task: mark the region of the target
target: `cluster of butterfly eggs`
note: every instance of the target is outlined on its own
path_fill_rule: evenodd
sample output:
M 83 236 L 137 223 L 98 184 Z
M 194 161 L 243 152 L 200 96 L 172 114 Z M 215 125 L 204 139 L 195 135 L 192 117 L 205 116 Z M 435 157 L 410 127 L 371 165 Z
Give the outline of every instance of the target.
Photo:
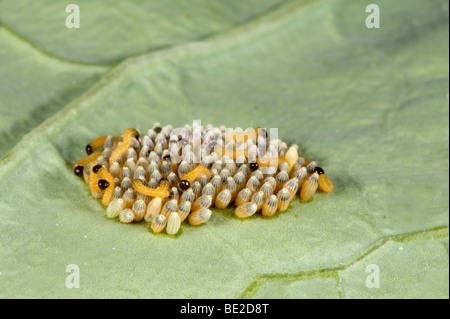
M 240 218 L 247 218 L 260 211 L 263 216 L 272 216 L 278 211 L 284 211 L 297 193 L 304 200 L 310 199 L 318 189 L 329 194 L 333 189 L 333 185 L 322 169 L 314 162 L 299 156 L 297 144 L 289 147 L 279 139 L 267 140 L 267 134 L 259 135 L 260 129 L 255 129 L 249 133 L 232 133 L 231 139 L 225 133 L 223 128 L 212 130 L 212 126 L 207 126 L 200 137 L 193 134 L 192 126 L 186 125 L 182 134 L 172 134 L 173 129 L 170 125 L 163 127 L 157 122 L 144 136 L 140 136 L 138 131 L 132 128 L 125 130 L 121 137 L 102 136 L 90 142 L 86 147 L 87 156 L 75 163 L 73 172 L 78 176 L 83 177 L 95 198 L 102 198 L 103 203 L 107 208 L 107 217 L 118 218 L 123 223 L 139 222 L 143 220 L 151 224 L 151 229 L 158 234 L 165 229 L 168 234 L 176 234 L 184 220 L 195 226 L 207 222 L 212 214 L 210 207 L 224 208 L 232 204 L 236 205 L 235 214 Z M 182 160 L 178 165 L 171 160 L 170 146 L 182 147 Z M 277 158 L 276 164 L 258 159 L 258 154 L 262 153 L 263 149 L 265 154 Z M 196 151 L 192 146 L 196 138 L 205 141 Z M 234 150 L 243 143 L 246 151 L 239 156 Z M 256 159 L 249 162 L 250 157 Z

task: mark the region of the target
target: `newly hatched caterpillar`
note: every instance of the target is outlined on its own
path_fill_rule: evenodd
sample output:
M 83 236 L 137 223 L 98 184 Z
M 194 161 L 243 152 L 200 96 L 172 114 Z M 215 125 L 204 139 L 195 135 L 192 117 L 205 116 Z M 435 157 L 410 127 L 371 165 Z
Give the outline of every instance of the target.
M 192 225 L 200 225 L 208 221 L 212 215 L 212 208 L 222 209 L 234 205 L 236 217 L 247 218 L 257 215 L 268 217 L 273 216 L 277 211 L 287 211 L 296 194 L 303 200 L 310 200 L 318 190 L 324 193 L 333 192 L 333 183 L 318 164 L 301 156 L 298 151 L 298 145 L 294 144 L 289 147 L 279 139 L 269 139 L 267 132 L 261 128 L 232 132 L 209 125 L 197 131 L 190 125 L 177 129 L 155 123 L 152 128 L 142 135 L 135 128 L 128 128 L 119 136 L 101 136 L 88 143 L 85 148 L 87 155 L 75 163 L 73 167 L 74 174 L 85 179 L 93 196 L 100 199 L 107 208 L 106 215 L 110 218 L 117 218 L 123 223 L 148 222 L 150 231 L 157 233 L 164 231 L 171 235 L 177 234 L 185 221 Z

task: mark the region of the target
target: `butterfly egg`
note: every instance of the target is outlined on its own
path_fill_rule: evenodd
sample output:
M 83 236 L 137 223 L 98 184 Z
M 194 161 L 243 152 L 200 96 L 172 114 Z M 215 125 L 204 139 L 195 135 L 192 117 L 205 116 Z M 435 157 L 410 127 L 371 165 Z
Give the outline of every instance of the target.
M 178 189 L 176 187 L 172 187 L 170 190 L 170 194 L 169 198 L 172 199 L 174 199 L 178 201 L 180 199 L 180 195 Z
M 319 174 L 315 173 L 314 173 L 306 179 L 300 191 L 300 198 L 307 200 L 309 199 L 313 196 L 317 189 L 319 185 Z
M 227 141 L 225 138 L 225 153 L 227 157 L 228 157 L 232 156 L 233 152 L 233 151 L 235 148 L 235 142 L 233 141 Z
M 229 176 L 223 182 L 221 186 L 221 190 L 225 189 L 226 188 L 230 190 L 232 192 L 236 192 L 236 190 L 237 186 L 235 181 L 233 177 Z
M 152 129 L 155 133 L 159 134 L 162 130 L 162 124 L 161 126 L 160 122 L 155 122 L 152 127 Z M 156 134 L 155 135 L 156 137 Z
M 130 173 L 130 175 L 134 175 L 135 169 L 136 171 L 136 166 L 135 162 L 133 158 L 128 158 L 125 163 L 124 165 L 124 169 L 125 167 L 129 169 Z
M 289 201 L 293 199 L 295 195 L 298 190 L 298 185 L 299 181 L 298 179 L 294 177 L 285 183 L 284 188 L 287 189 L 290 195 L 290 197 Z
M 149 136 L 149 138 L 153 141 L 155 140 L 156 136 L 158 133 L 152 128 L 151 130 L 150 128 L 147 132 L 147 136 Z
M 209 181 L 209 179 L 207 175 L 205 174 L 201 174 L 203 175 L 199 175 L 201 176 L 197 178 L 197 180 L 203 188 Z
M 151 222 L 156 216 L 160 214 L 162 207 L 163 199 L 158 197 L 156 197 L 152 199 L 147 206 L 146 214 L 144 216 L 144 220 L 147 222 Z
M 246 162 L 246 158 L 245 155 L 240 155 L 236 157 L 236 165 L 241 165 L 245 163 Z
M 178 175 L 181 180 L 190 170 L 190 164 L 183 160 L 179 165 L 178 168 Z
M 155 137 L 155 141 L 156 145 L 160 145 L 161 148 L 164 149 L 167 147 L 167 141 L 164 135 L 163 134 L 159 134 Z M 155 147 L 156 149 L 156 146 Z
M 279 151 L 278 150 L 278 145 L 271 142 L 270 142 L 267 148 L 267 152 L 270 157 L 277 157 L 283 158 L 284 156 L 284 154 L 280 155 Z
M 107 136 L 103 145 L 106 149 L 107 148 L 113 149 L 116 143 L 116 142 L 113 136 L 109 135 L 110 136 Z
M 167 147 L 166 149 L 167 145 L 166 145 L 163 150 L 162 156 L 161 157 L 163 161 L 167 161 L 168 162 L 172 161 L 172 158 L 170 150 Z
M 213 168 L 211 170 L 211 175 L 214 176 L 219 176 L 220 178 L 219 173 L 220 173 L 217 169 Z
M 183 156 L 188 156 L 193 150 L 193 148 L 190 143 L 190 140 L 185 138 L 185 139 L 180 140 L 180 142 L 183 148 L 183 153 L 182 151 Z
M 258 208 L 256 204 L 251 202 L 250 202 L 239 205 L 235 210 L 235 215 L 240 218 L 247 218 L 251 216 L 256 213 L 257 209 Z
M 146 213 L 146 205 L 144 201 L 145 200 L 137 199 L 134 203 L 132 207 L 132 209 L 135 215 L 135 221 L 138 222 L 143 220 Z
M 318 187 L 319 176 L 318 173 L 314 173 L 314 174 L 307 178 L 307 179 L 303 185 L 300 192 L 300 197 L 305 200 L 309 199 L 313 196 L 316 191 Z
M 167 223 L 166 230 L 167 233 L 172 235 L 177 233 L 179 231 L 181 223 L 181 219 L 178 213 L 177 212 L 173 212 L 169 215 Z
M 113 162 L 111 165 L 109 170 L 112 176 L 115 177 L 122 178 L 122 169 L 118 162 Z
M 211 196 L 213 201 L 215 200 L 216 194 L 214 186 L 213 187 L 212 183 L 207 183 L 202 189 L 202 195 L 207 195 Z
M 209 208 L 212 204 L 212 196 L 208 195 L 203 195 L 201 196 L 200 196 L 194 201 L 192 205 L 192 210 L 194 211 L 203 208 Z
M 298 179 L 298 189 L 300 189 L 303 185 L 305 183 L 307 176 L 308 178 L 307 168 L 304 166 L 298 169 L 294 172 L 293 176 Z
M 148 167 L 148 172 L 151 174 L 156 170 L 160 169 L 159 168 L 158 164 L 154 161 L 150 162 L 150 163 Z
M 197 181 L 195 181 L 191 186 L 192 189 L 194 193 L 196 199 L 201 193 L 202 189 L 201 184 Z
M 303 157 L 299 157 L 299 159 L 295 162 L 293 167 L 292 170 L 293 172 L 303 167 L 306 167 L 306 163 L 304 158 Z
M 138 150 L 140 147 L 141 146 L 139 141 L 134 136 L 131 140 L 131 144 L 130 142 L 131 147 L 135 149 L 136 150 Z
M 326 193 L 329 193 L 333 191 L 333 184 L 331 180 L 324 174 L 319 174 L 318 183 L 318 185 L 321 190 Z
M 277 167 L 273 166 L 274 165 L 270 165 L 264 168 L 264 173 L 266 176 L 267 177 L 271 177 L 275 176 L 275 175 L 277 172 Z
M 187 124 L 185 125 L 184 126 L 184 130 L 182 130 L 181 134 L 183 138 L 185 137 L 189 137 L 193 130 L 193 127 L 191 125 Z
M 140 193 L 137 193 L 136 196 L 136 200 L 138 200 L 138 199 L 142 200 L 146 203 L 148 203 L 150 200 L 150 196 Z
M 183 158 L 186 162 L 191 164 L 199 162 L 198 160 L 197 162 L 197 159 L 195 155 L 192 151 L 189 151 Z
M 297 178 L 300 181 L 304 179 L 307 175 L 308 174 L 307 169 L 307 167 L 303 166 L 298 168 L 293 172 L 293 177 Z
M 225 170 L 226 168 L 229 172 L 230 176 L 234 176 L 237 171 L 237 167 L 235 162 L 230 162 L 232 163 L 227 163 L 225 166 Z
M 256 211 L 258 211 L 262 208 L 265 198 L 265 196 L 263 192 L 261 191 L 257 191 L 259 192 L 254 193 L 252 197 L 251 198 L 251 202 L 257 205 L 257 207 Z
M 192 203 L 195 199 L 195 195 L 192 189 L 192 188 L 187 189 L 189 190 L 184 191 L 181 195 L 181 201 L 188 201 Z
M 120 222 L 125 223 L 130 223 L 134 221 L 135 217 L 135 216 L 134 212 L 130 209 L 123 209 L 119 214 L 119 218 Z
M 260 191 L 264 194 L 264 198 L 266 198 L 272 195 L 274 188 L 273 188 L 271 183 L 267 182 L 266 182 L 260 187 Z M 294 194 L 295 196 L 295 193 Z
M 157 181 L 158 182 L 163 178 L 160 172 L 158 171 L 160 170 L 156 170 L 150 175 L 150 179 L 153 179 Z
M 156 233 L 159 233 L 163 231 L 167 223 L 167 218 L 163 215 L 159 214 L 161 215 L 157 215 L 152 221 L 151 226 L 152 230 Z
M 203 155 L 202 153 L 202 156 L 201 165 L 205 167 L 210 168 L 212 163 L 212 157 L 209 155 Z
M 297 144 L 293 144 L 286 152 L 285 157 L 284 157 L 288 164 L 290 169 L 292 169 L 292 168 L 299 157 L 298 152 L 298 146 Z
M 219 191 L 220 193 L 222 182 L 222 178 L 218 175 L 216 175 L 211 178 L 210 183 L 214 186 L 216 195 Z
M 109 148 L 104 148 L 104 149 L 101 156 L 105 159 L 105 162 L 109 163 L 109 159 L 112 153 L 112 150 Z
M 290 194 L 288 190 L 284 188 L 280 190 L 277 195 L 278 201 L 278 210 L 280 211 L 284 211 L 288 208 L 290 201 Z
M 173 132 L 172 132 L 169 137 L 169 144 L 173 143 L 178 142 L 178 138 L 179 136 Z
M 243 164 L 239 167 L 238 172 L 241 172 L 247 180 L 247 178 L 248 178 L 250 174 L 250 170 L 248 164 L 244 163 L 246 164 Z
M 131 180 L 132 175 L 131 170 L 127 167 L 124 165 L 122 168 L 122 178 L 130 178 Z
M 248 147 L 248 158 L 249 162 L 255 161 L 258 156 L 258 149 L 256 145 L 253 145 Z
M 307 171 L 309 174 L 313 174 L 315 170 L 316 166 L 317 168 L 317 163 L 315 161 L 311 161 L 307 166 Z
M 275 178 L 271 176 L 267 176 L 262 182 L 263 184 L 265 183 L 269 183 L 271 185 L 272 189 L 272 193 L 273 193 L 277 185 L 277 182 Z
M 191 211 L 191 206 L 192 206 L 191 202 L 187 201 L 182 201 L 178 206 L 178 207 L 177 211 L 181 219 L 181 223 L 182 222 L 187 218 Z
M 267 147 L 267 143 L 268 144 L 266 139 L 265 136 L 258 136 L 256 140 L 256 143 L 257 145 L 262 147 L 264 151 Z
M 161 164 L 161 166 L 159 170 L 162 176 L 162 177 L 167 178 L 168 176 L 172 171 L 172 167 L 169 162 L 165 161 Z
M 287 144 L 285 142 L 281 142 L 278 147 L 278 152 L 280 155 L 281 156 L 285 156 L 286 152 L 287 154 L 288 149 Z
M 153 189 L 157 189 L 159 185 L 158 181 L 154 179 L 150 179 L 148 183 L 147 184 L 148 187 Z
M 97 161 L 96 159 L 97 164 L 101 165 L 107 169 L 109 165 L 105 158 L 101 155 L 97 158 Z
M 232 199 L 232 196 L 230 190 L 226 189 L 224 189 L 216 196 L 214 204 L 216 208 L 224 208 L 228 206 Z
M 264 176 L 261 170 L 259 169 L 256 170 L 250 175 L 256 177 L 260 183 L 263 180 Z
M 214 152 L 213 151 L 210 155 L 212 159 L 212 163 L 214 163 L 220 160 L 220 155 L 218 153 Z M 217 144 L 219 144 L 218 142 Z
M 124 207 L 126 208 L 131 208 L 135 200 L 135 193 L 133 189 L 131 188 L 130 188 L 126 190 L 122 197 L 122 198 L 124 202 Z
M 147 135 L 143 136 L 143 137 L 141 142 L 143 146 L 142 148 L 147 147 L 148 150 L 152 150 L 154 146 L 154 144 L 151 138 Z M 145 154 L 146 157 L 149 154 Z
M 146 175 L 146 171 L 145 170 L 142 166 L 138 166 L 135 171 L 134 174 L 134 179 L 139 179 L 143 178 L 145 180 Z
M 164 127 L 163 126 L 162 133 L 165 137 L 167 139 L 169 138 L 171 134 L 174 129 L 175 128 L 171 125 L 169 124 Z
M 278 199 L 276 195 L 269 195 L 271 196 L 267 197 L 263 204 L 262 209 L 262 215 L 266 217 L 270 217 L 270 216 L 274 215 L 278 208 Z
M 288 175 L 290 171 L 290 168 L 288 162 L 283 162 L 279 165 L 278 169 L 280 172 L 285 171 Z
M 124 178 L 123 178 L 120 184 L 120 187 L 125 191 L 131 188 L 132 187 L 132 183 L 130 178 L 126 177 Z
M 252 192 L 252 193 L 256 191 L 260 187 L 260 183 L 257 177 L 253 176 L 251 176 L 247 182 L 246 184 L 246 188 L 250 189 Z
M 243 188 L 244 188 L 246 181 L 245 175 L 241 172 L 237 172 L 234 176 L 233 178 L 235 182 L 236 186 L 236 192 L 238 192 Z
M 118 186 L 114 188 L 113 197 L 114 199 L 118 199 L 122 198 L 123 192 L 122 193 L 122 188 L 119 186 Z
M 178 202 L 177 200 L 170 200 L 166 202 L 166 203 L 163 207 L 160 214 L 166 216 L 164 217 L 168 218 L 170 213 L 174 212 L 177 210 Z
M 245 203 L 249 202 L 252 196 L 252 191 L 248 188 L 244 188 L 240 191 L 239 191 L 234 202 L 235 206 L 239 206 Z
M 137 154 L 135 149 L 131 147 L 130 146 L 126 152 L 126 160 L 132 159 L 133 161 L 134 162 L 135 162 L 137 158 Z
M 277 192 L 281 189 L 282 189 L 284 185 L 289 179 L 289 174 L 285 171 L 283 170 L 278 173 L 275 178 L 277 183 L 277 185 L 274 191 Z
M 136 162 L 136 166 L 141 166 L 147 171 L 148 171 L 149 163 L 147 159 L 145 158 L 147 157 L 139 157 L 138 161 Z
M 178 141 L 178 146 L 182 148 L 183 150 L 183 154 L 186 155 L 190 150 L 191 149 L 187 146 L 191 146 L 189 144 L 189 140 L 187 138 L 183 138 Z
M 188 216 L 188 222 L 192 225 L 198 225 L 202 224 L 206 222 L 210 219 L 212 212 L 212 211 L 206 208 L 202 208 L 200 209 L 195 211 Z
M 150 163 L 153 161 L 158 165 L 160 165 L 161 162 L 161 158 L 159 157 L 155 151 L 151 151 L 147 158 Z
M 147 158 L 147 157 L 151 151 L 149 147 L 150 146 L 144 145 L 143 145 L 141 149 L 139 151 L 139 157 L 142 157 Z
M 123 209 L 124 207 L 123 199 L 119 198 L 114 198 L 107 207 L 106 214 L 109 218 L 114 218 L 118 216 Z

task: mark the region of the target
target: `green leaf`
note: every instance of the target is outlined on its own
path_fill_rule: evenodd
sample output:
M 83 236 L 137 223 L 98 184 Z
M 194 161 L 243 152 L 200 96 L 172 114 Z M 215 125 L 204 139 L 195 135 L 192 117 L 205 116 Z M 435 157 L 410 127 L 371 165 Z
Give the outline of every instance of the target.
M 199 1 L 187 8 L 173 1 L 177 13 L 149 1 L 156 10 L 140 10 L 132 4 L 101 6 L 99 1 L 80 2 L 82 17 L 80 29 L 65 29 L 65 3 L 28 1 L 0 2 L 0 97 L 2 154 L 17 144 L 0 163 L 0 297 L 79 298 L 107 297 L 146 298 L 403 298 L 448 297 L 448 131 L 448 1 L 379 1 L 381 28 L 369 29 L 365 27 L 367 1 L 336 0 L 330 1 L 254 2 L 226 1 L 210 12 L 211 2 Z M 208 223 L 200 227 L 184 226 L 179 237 L 153 235 L 144 224 L 123 225 L 106 217 L 103 205 L 91 197 L 85 184 L 71 172 L 73 163 L 84 155 L 84 144 L 101 134 L 119 135 L 126 127 L 136 127 L 144 133 L 155 121 L 180 127 L 197 119 L 218 126 L 279 128 L 279 138 L 299 145 L 302 154 L 319 162 L 336 184 L 333 194 L 318 194 L 307 204 L 295 199 L 287 211 L 268 219 L 258 215 L 246 220 L 234 219 L 232 209 L 216 210 Z M 69 263 L 80 267 L 80 289 L 68 289 L 65 285 Z M 366 288 L 367 266 L 375 263 L 380 269 L 380 288 Z M 179 22 L 184 10 L 190 11 L 193 22 Z M 155 41 L 146 41 L 144 37 L 155 37 Z
M 290 0 L 252 0 L 240 1 L 234 0 L 218 1 L 196 0 L 185 1 L 181 0 L 159 1 L 127 1 L 111 4 L 101 0 L 79 0 L 75 2 L 80 9 L 80 30 L 65 28 L 66 14 L 66 7 L 70 2 L 58 0 L 46 0 L 38 1 L 28 0 L 12 1 L 8 0 L 0 3 L 0 19 L 5 26 L 39 46 L 43 50 L 65 59 L 90 63 L 110 64 L 119 62 L 130 56 L 194 40 L 201 39 L 222 31 L 228 30 L 245 23 L 289 1 Z
M 0 26 L 0 135 L 2 142 L 0 146 L 0 156 L 2 157 L 20 141 L 22 137 L 46 119 L 60 110 L 63 106 L 95 84 L 108 69 L 104 67 L 83 65 L 54 58 L 36 49 L 31 45 L 7 30 Z

